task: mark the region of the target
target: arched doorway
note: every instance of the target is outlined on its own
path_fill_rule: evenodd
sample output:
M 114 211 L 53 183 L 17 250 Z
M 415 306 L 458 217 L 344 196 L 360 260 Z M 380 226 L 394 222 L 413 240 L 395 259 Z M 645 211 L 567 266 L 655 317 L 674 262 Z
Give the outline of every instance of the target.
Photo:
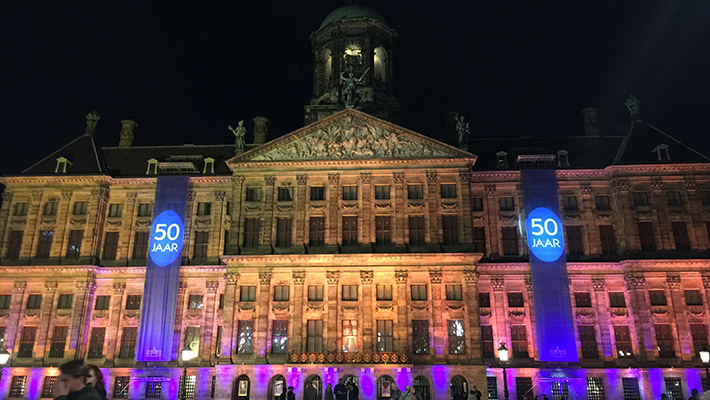
M 462 400 L 467 398 L 467 394 L 468 390 L 467 382 L 465 378 L 459 375 L 455 375 L 451 380 L 450 386 L 450 390 L 451 400 Z
M 249 400 L 250 396 L 250 378 L 246 375 L 241 375 L 234 381 L 234 387 L 232 393 L 232 400 Z
M 323 389 L 322 380 L 320 376 L 314 374 L 307 377 L 304 382 L 303 391 L 303 398 L 305 399 L 306 388 L 309 386 L 315 386 L 317 393 L 317 398 L 320 400 L 323 396 Z
M 420 376 L 416 376 L 418 377 L 414 378 L 413 385 L 414 390 L 421 396 L 421 400 L 431 400 L 430 385 L 429 381 L 426 377 Z M 404 390 L 401 387 L 400 390 Z
M 269 382 L 268 393 L 267 400 L 286 400 L 287 387 L 286 380 L 282 375 L 276 375 L 271 378 Z
M 343 380 L 342 384 L 346 386 L 349 384 L 347 383 L 351 383 L 355 386 L 359 388 L 359 383 L 358 378 L 354 375 L 346 375 L 341 379 Z
M 388 375 L 383 375 L 378 378 L 377 385 L 377 395 L 378 399 L 390 399 L 392 396 L 392 390 L 395 383 L 394 379 Z

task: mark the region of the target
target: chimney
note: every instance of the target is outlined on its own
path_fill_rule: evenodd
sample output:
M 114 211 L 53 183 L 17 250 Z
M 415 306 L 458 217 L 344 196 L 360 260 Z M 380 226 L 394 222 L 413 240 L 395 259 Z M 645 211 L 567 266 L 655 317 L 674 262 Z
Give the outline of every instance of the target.
M 584 131 L 586 136 L 598 137 L 600 134 L 599 126 L 597 117 L 598 109 L 596 108 L 584 108 L 580 114 L 583 120 Z
M 459 142 L 457 130 L 456 129 L 457 122 L 456 118 L 460 115 L 456 112 L 444 112 L 445 126 L 445 137 L 446 142 L 454 146 L 458 146 Z
M 254 145 L 262 145 L 266 142 L 267 132 L 267 127 L 268 119 L 263 116 L 259 116 L 254 118 L 253 117 L 254 125 L 255 123 L 253 132 L 254 136 Z
M 94 133 L 98 122 L 100 120 L 100 116 L 96 111 L 95 109 L 87 115 L 86 116 L 86 124 L 85 135 L 88 136 L 93 136 Z
M 134 136 L 134 129 L 138 126 L 136 122 L 132 120 L 129 119 L 121 121 L 122 127 L 120 134 L 120 138 L 119 147 L 123 148 L 127 148 L 131 147 L 133 142 Z

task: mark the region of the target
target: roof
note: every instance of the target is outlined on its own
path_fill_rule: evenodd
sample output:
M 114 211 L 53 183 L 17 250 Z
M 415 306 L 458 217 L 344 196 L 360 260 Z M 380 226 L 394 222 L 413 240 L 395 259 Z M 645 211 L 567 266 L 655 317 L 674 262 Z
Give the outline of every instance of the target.
M 625 141 L 619 149 L 615 158 L 613 164 L 642 164 L 665 163 L 703 163 L 710 162 L 710 158 L 687 146 L 668 134 L 653 126 L 641 120 L 638 120 L 631 123 Z M 660 145 L 668 145 L 668 159 L 659 160 L 659 156 L 655 148 Z M 660 156 L 664 157 L 665 153 Z
M 159 162 L 180 161 L 188 161 L 193 163 L 198 174 L 202 173 L 204 165 L 204 159 L 209 157 L 214 159 L 214 175 L 228 175 L 232 174 L 224 161 L 234 156 L 234 144 L 227 145 L 187 145 L 131 147 L 126 148 L 118 147 L 106 147 L 102 149 L 105 156 L 108 174 L 115 177 L 146 176 L 148 160 L 155 159 Z
M 39 175 L 54 174 L 57 167 L 57 159 L 61 157 L 68 159 L 71 164 L 68 167 L 66 175 L 83 175 L 106 174 L 106 168 L 102 153 L 97 145 L 93 136 L 85 134 L 76 138 L 64 146 L 22 172 L 22 174 L 31 175 Z
M 330 23 L 337 20 L 366 18 L 375 20 L 387 27 L 389 27 L 385 19 L 376 11 L 366 6 L 355 4 L 350 4 L 341 7 L 331 12 L 323 21 L 319 28 L 321 29 Z

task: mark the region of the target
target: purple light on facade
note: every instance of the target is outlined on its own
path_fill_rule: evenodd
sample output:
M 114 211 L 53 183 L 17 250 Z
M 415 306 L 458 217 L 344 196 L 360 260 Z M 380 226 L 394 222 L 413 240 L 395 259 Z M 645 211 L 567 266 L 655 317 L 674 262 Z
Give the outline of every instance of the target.
M 663 376 L 661 370 L 657 369 L 651 369 L 647 371 L 650 384 L 651 391 L 650 395 L 646 393 L 647 398 L 660 398 L 660 396 L 664 391 L 664 381 Z
M 293 386 L 296 393 L 300 390 L 300 387 L 301 373 L 298 367 L 292 367 L 288 375 L 288 386 Z
M 43 372 L 46 370 L 39 368 L 35 368 L 30 370 L 28 386 L 28 398 L 40 398 L 43 380 Z
M 450 385 L 448 375 L 448 371 L 447 367 L 441 366 L 433 366 L 431 369 L 433 381 L 433 385 L 436 391 L 447 391 Z
M 375 386 L 373 381 L 372 372 L 368 367 L 363 371 L 362 369 L 359 375 L 360 393 L 360 397 L 371 398 L 375 395 Z
M 411 376 L 411 370 L 407 368 L 400 368 L 396 379 L 398 388 L 403 391 L 407 386 L 411 386 L 413 383 Z

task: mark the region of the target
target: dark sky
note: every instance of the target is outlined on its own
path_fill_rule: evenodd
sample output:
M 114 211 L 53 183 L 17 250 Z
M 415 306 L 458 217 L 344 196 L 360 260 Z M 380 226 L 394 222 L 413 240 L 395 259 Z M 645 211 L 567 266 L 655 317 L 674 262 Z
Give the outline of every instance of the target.
M 121 119 L 131 118 L 138 122 L 135 145 L 231 143 L 234 135 L 225 127 L 244 118 L 251 132 L 253 116 L 267 115 L 271 139 L 303 126 L 303 107 L 312 95 L 313 59 L 308 35 L 343 1 L 181 1 L 122 1 L 0 1 L 0 174 L 16 174 L 84 132 L 85 115 L 95 107 L 101 116 L 96 137 L 102 145 L 117 145 Z M 643 119 L 708 155 L 710 109 L 710 1 L 592 0 L 560 1 L 418 1 L 361 1 L 380 12 L 401 37 L 393 59 L 396 95 L 402 105 L 402 125 L 433 137 L 442 137 L 444 111 L 456 111 L 468 117 L 475 137 L 582 134 L 580 111 L 586 107 L 599 107 L 602 126 L 607 133 L 628 122 L 623 102 L 630 93 L 640 99 Z

